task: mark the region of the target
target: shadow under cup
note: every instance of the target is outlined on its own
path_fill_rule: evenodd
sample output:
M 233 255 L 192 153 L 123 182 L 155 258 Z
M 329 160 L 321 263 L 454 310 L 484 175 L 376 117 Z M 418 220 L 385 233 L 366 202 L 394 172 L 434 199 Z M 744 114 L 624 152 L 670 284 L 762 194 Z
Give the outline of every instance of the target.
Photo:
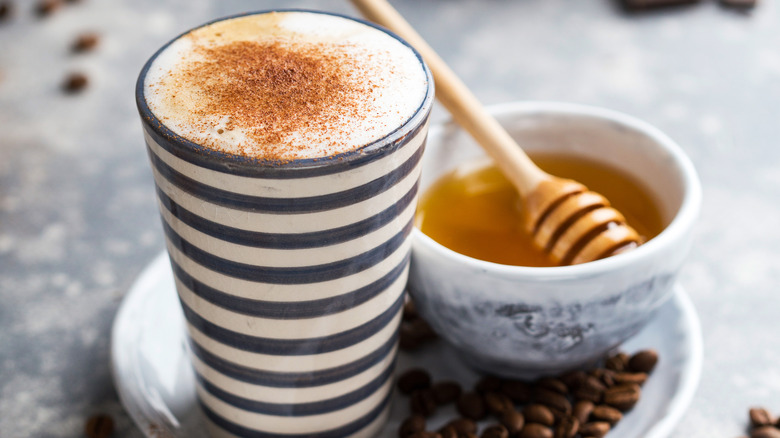
M 146 64 L 137 83 L 136 96 L 154 178 L 168 251 L 186 323 L 200 404 L 214 436 L 373 437 L 388 415 L 400 319 L 408 270 L 412 228 L 428 119 L 433 99 L 433 80 L 421 60 L 429 84 L 424 100 L 413 116 L 388 136 L 354 151 L 327 158 L 274 163 L 217 152 L 177 136 L 152 115 L 145 100 L 143 82 L 156 53 Z

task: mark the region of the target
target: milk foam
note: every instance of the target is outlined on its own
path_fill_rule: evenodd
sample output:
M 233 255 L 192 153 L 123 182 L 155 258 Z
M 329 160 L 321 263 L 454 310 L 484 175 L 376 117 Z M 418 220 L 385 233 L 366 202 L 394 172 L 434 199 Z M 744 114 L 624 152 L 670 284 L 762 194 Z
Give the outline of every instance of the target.
M 364 24 L 340 17 L 323 14 L 302 12 L 276 12 L 228 19 L 195 30 L 176 40 L 157 56 L 147 73 L 144 84 L 146 101 L 153 114 L 174 132 L 191 141 L 216 150 L 263 159 L 286 160 L 325 157 L 353 150 L 386 136 L 407 121 L 416 111 L 424 99 L 427 88 L 427 77 L 419 60 L 410 49 L 391 36 Z M 343 57 L 345 67 L 338 71 L 346 84 L 346 91 L 341 93 L 350 101 L 346 105 L 341 98 L 322 101 L 323 108 L 301 114 L 293 109 L 296 123 L 280 120 L 281 125 L 263 122 L 264 126 L 242 126 L 233 122 L 246 114 L 233 114 L 230 105 L 214 106 L 210 92 L 198 83 L 200 74 L 192 75 L 194 66 L 215 61 L 209 59 L 209 51 L 240 42 L 273 44 L 288 50 L 311 54 L 313 48 L 327 54 L 327 59 L 339 64 Z M 235 69 L 222 68 L 209 80 L 214 81 L 222 75 L 230 76 Z M 281 99 L 276 108 L 283 110 L 285 100 Z M 273 136 L 262 131 L 277 129 Z M 274 120 L 271 113 L 265 120 Z

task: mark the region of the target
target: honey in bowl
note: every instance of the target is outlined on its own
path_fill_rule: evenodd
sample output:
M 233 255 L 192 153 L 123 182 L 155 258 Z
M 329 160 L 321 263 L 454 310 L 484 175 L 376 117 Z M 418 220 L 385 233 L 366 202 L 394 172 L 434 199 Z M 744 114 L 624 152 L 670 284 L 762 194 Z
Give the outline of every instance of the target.
M 537 247 L 523 226 L 523 204 L 516 190 L 496 167 L 488 161 L 463 165 L 439 178 L 422 196 L 418 205 L 416 225 L 422 232 L 439 243 L 459 253 L 478 259 L 501 264 L 534 267 L 558 266 L 543 249 Z M 550 174 L 579 181 L 592 190 L 605 196 L 616 210 L 622 213 L 628 222 L 642 237 L 645 242 L 659 234 L 664 226 L 658 206 L 648 191 L 642 184 L 618 169 L 593 161 L 572 156 L 539 154 L 532 157 L 535 163 Z

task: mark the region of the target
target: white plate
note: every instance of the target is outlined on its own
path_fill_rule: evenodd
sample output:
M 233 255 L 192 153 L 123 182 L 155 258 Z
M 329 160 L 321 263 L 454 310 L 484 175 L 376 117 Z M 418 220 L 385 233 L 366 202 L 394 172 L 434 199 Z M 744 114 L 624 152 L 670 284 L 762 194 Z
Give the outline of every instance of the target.
M 179 437 L 198 438 L 206 436 L 195 394 L 194 376 L 189 364 L 185 343 L 184 320 L 173 285 L 173 277 L 166 254 L 161 254 L 145 269 L 125 296 L 114 322 L 112 336 L 112 370 L 119 397 L 130 415 L 147 437 Z M 638 334 L 621 346 L 624 351 L 631 352 L 646 348 L 656 348 L 661 359 L 652 376 L 644 386 L 641 400 L 607 436 L 618 438 L 660 438 L 668 436 L 688 407 L 698 384 L 702 365 L 702 339 L 698 318 L 689 298 L 678 284 L 672 299 L 659 310 L 655 318 Z M 467 368 L 443 342 L 436 342 L 419 353 L 399 355 L 398 370 L 420 366 L 431 371 L 435 379 L 456 379 L 469 389 L 479 377 Z M 408 413 L 406 398 L 396 393 L 391 416 L 380 437 L 395 437 L 400 423 Z M 446 407 L 430 420 L 428 428 L 437 428 L 455 415 L 453 407 Z

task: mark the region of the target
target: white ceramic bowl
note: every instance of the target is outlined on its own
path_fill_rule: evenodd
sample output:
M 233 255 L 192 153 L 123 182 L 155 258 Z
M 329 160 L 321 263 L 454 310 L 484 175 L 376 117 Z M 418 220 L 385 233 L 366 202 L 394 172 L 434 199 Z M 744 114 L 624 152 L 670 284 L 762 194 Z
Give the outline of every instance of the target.
M 546 268 L 508 266 L 479 260 L 454 252 L 415 229 L 410 272 L 409 289 L 421 313 L 438 333 L 459 351 L 466 362 L 481 371 L 509 377 L 529 377 L 560 372 L 593 362 L 641 329 L 670 296 L 675 279 L 689 251 L 692 232 L 700 208 L 701 188 L 693 165 L 677 144 L 657 129 L 637 119 L 610 110 L 565 103 L 521 102 L 491 107 L 491 111 L 526 151 L 546 150 L 591 158 L 628 172 L 642 182 L 657 200 L 666 226 L 662 233 L 634 251 L 582 265 Z M 450 123 L 431 129 L 425 154 L 421 184 L 423 191 L 444 173 L 463 163 L 479 159 L 485 154 L 460 128 Z

